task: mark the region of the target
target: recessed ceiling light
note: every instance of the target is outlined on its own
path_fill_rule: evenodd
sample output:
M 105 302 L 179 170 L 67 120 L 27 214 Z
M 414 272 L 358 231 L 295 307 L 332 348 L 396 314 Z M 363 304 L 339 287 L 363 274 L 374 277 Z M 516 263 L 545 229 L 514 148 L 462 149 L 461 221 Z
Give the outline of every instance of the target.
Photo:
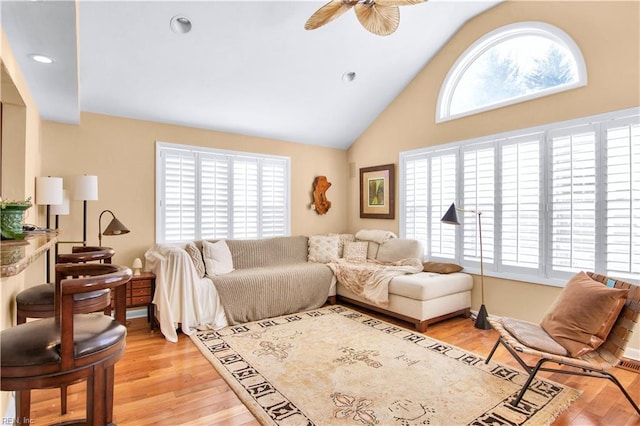
M 352 71 L 350 72 L 345 72 L 342 76 L 342 80 L 345 82 L 350 82 L 354 81 L 356 77 L 356 73 Z
M 178 15 L 173 17 L 172 17 L 170 22 L 170 26 L 173 32 L 177 34 L 184 34 L 190 32 L 192 25 L 190 20 L 184 16 Z
M 40 63 L 46 64 L 50 64 L 54 62 L 55 61 L 51 58 L 45 55 L 39 54 L 30 54 L 29 57 L 33 60 Z

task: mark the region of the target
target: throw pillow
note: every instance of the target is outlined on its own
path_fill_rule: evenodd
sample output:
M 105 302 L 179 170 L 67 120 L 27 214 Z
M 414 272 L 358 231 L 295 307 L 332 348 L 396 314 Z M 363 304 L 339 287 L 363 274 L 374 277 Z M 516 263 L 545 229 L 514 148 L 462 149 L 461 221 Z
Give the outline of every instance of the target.
M 222 240 L 212 243 L 204 240 L 202 241 L 203 247 L 203 255 L 207 275 L 212 276 L 228 274 L 234 270 L 232 256 L 228 246 L 224 240 Z
M 315 235 L 317 236 L 310 236 L 308 243 L 308 262 L 326 263 L 337 260 L 339 257 L 339 236 L 336 235 L 330 236 Z
M 355 236 L 352 234 L 348 234 L 344 233 L 342 234 L 330 233 L 329 236 L 339 236 L 338 255 L 340 258 L 343 257 L 344 244 L 347 242 L 351 242 L 355 241 Z
M 463 267 L 453 263 L 449 263 L 435 262 L 429 261 L 423 263 L 423 272 L 430 272 L 442 274 L 447 274 L 462 271 Z
M 344 251 L 343 256 L 347 261 L 360 263 L 364 263 L 367 261 L 368 243 L 366 242 L 347 242 L 344 246 Z
M 197 272 L 199 277 L 202 278 L 205 276 L 206 270 L 201 251 L 198 248 L 193 242 L 189 242 L 185 247 L 185 250 L 190 257 Z
M 569 281 L 550 310 L 539 324 L 550 336 L 564 347 L 574 357 L 579 357 L 598 348 L 606 339 L 626 301 L 628 290 L 612 288 L 592 279 L 585 272 L 580 272 Z

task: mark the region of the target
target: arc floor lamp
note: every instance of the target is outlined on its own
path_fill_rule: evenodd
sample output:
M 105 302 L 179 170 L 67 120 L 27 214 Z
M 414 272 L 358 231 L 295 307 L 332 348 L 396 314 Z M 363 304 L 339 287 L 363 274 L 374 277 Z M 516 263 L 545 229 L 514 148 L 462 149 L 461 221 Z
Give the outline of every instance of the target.
M 98 229 L 99 231 L 98 236 L 99 242 L 99 246 L 102 247 L 102 236 L 105 235 L 109 236 L 126 234 L 130 232 L 130 230 L 116 218 L 114 214 L 109 210 L 103 210 L 99 217 L 99 224 Z M 112 217 L 111 221 L 103 233 L 102 229 L 101 222 L 103 214 L 110 213 Z
M 477 217 L 480 254 L 480 272 L 481 294 L 481 306 L 476 318 L 475 324 L 475 328 L 487 330 L 492 328 L 487 319 L 488 314 L 484 302 L 484 278 L 483 253 L 481 219 L 482 212 L 468 209 L 458 208 L 453 202 L 445 214 L 441 219 L 441 222 L 454 225 L 460 225 L 457 215 L 457 211 L 470 213 L 474 213 Z

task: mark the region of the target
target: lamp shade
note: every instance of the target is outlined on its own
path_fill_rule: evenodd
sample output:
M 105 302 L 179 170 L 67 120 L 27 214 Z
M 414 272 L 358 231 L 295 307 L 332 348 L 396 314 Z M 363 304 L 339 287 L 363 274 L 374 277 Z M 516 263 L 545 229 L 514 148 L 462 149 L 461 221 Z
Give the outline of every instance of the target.
M 125 234 L 131 231 L 124 225 L 114 216 L 110 223 L 102 234 L 111 236 L 114 235 L 118 235 Z
M 456 208 L 455 203 L 452 203 L 451 205 L 445 214 L 441 219 L 442 224 L 443 223 L 455 225 L 460 225 L 460 222 L 458 220 Z
M 81 176 L 76 176 L 74 179 L 74 200 L 98 200 L 98 181 L 97 176 L 93 175 L 83 175 Z
M 63 199 L 62 203 L 51 206 L 50 210 L 51 214 L 56 215 L 69 215 L 70 211 L 70 207 L 69 190 L 63 190 Z
M 63 179 L 60 177 L 36 177 L 36 203 L 42 205 L 55 205 L 62 204 L 63 200 Z

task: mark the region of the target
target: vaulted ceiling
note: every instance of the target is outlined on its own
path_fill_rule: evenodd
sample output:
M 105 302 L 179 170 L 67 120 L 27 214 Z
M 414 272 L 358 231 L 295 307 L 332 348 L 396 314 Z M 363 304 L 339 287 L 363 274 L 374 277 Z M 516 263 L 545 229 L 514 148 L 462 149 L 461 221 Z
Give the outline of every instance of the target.
M 305 20 L 324 2 L 308 1 L 69 1 L 4 1 L 0 2 L 2 27 L 7 36 L 43 119 L 72 123 L 79 123 L 80 111 L 84 111 L 345 149 L 366 129 L 466 21 L 499 3 L 495 1 L 438 0 L 400 8 L 400 27 L 394 34 L 384 37 L 371 34 L 360 25 L 352 11 L 323 27 L 309 32 L 304 29 Z M 169 21 L 176 16 L 187 17 L 192 24 L 189 33 L 173 32 Z M 55 60 L 51 65 L 31 60 L 31 54 L 44 54 Z M 351 82 L 345 73 L 356 73 Z

